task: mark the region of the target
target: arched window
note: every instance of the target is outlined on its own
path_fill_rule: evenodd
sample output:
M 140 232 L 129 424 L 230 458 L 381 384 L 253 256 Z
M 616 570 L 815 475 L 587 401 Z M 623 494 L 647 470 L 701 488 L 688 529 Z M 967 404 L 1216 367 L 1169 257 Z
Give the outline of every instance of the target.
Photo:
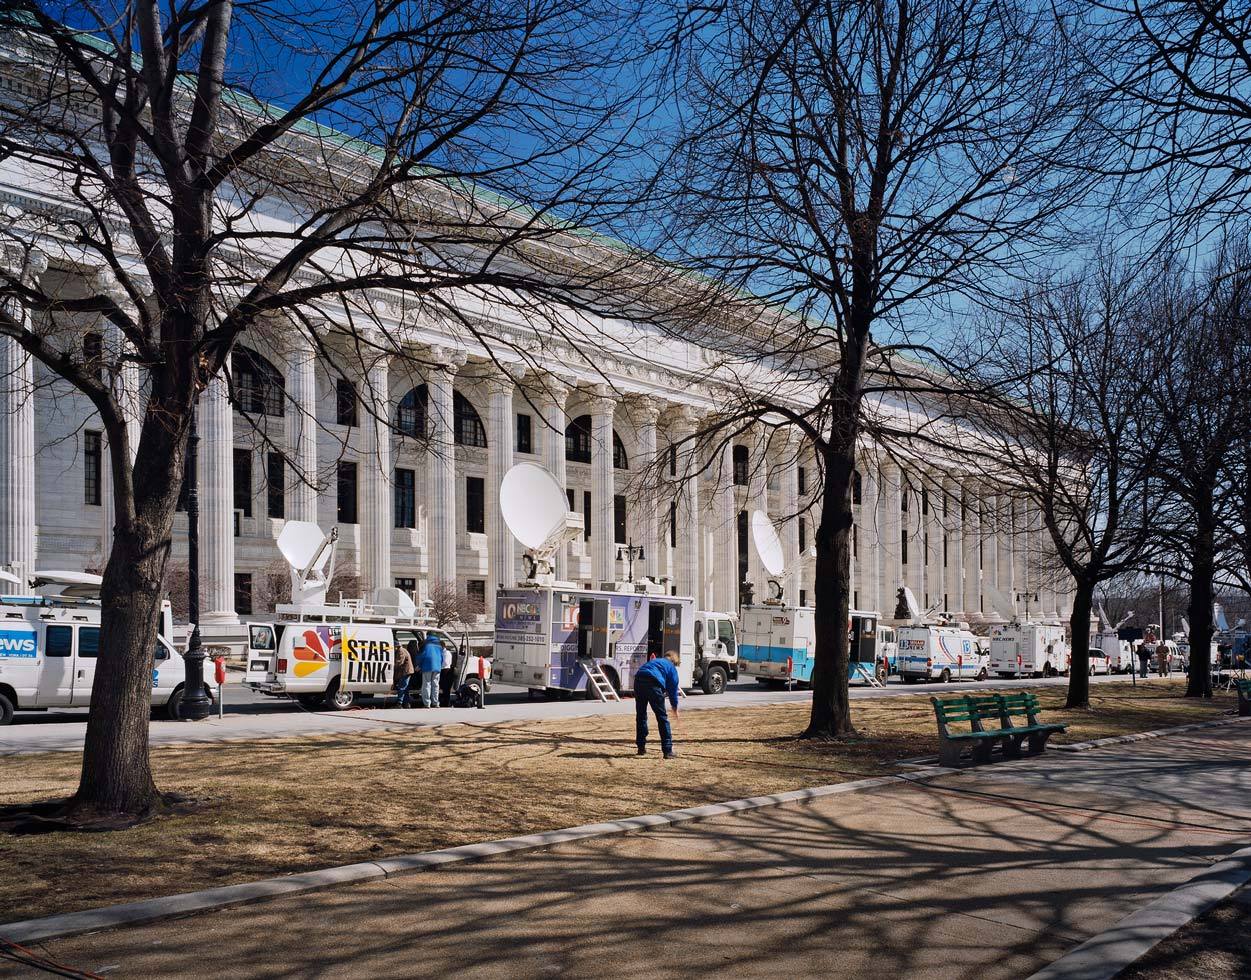
M 624 470 L 628 470 L 629 466 L 628 457 L 626 453 L 624 445 L 618 434 L 614 430 L 613 435 L 613 464 L 615 469 Z
M 412 389 L 400 399 L 396 411 L 395 425 L 399 434 L 417 439 L 426 439 L 428 435 L 427 418 L 428 390 L 426 385 L 422 384 Z
M 461 393 L 453 391 L 454 438 L 457 445 L 481 448 L 487 448 L 487 441 L 484 427 L 477 412 L 471 403 Z
M 566 459 L 573 462 L 586 463 L 591 463 L 591 415 L 583 415 L 574 419 L 568 426 L 566 430 Z
M 566 460 L 574 462 L 590 464 L 592 453 L 591 426 L 593 421 L 588 413 L 576 418 L 566 428 Z M 623 443 L 615 429 L 613 435 L 613 464 L 615 469 L 629 470 L 629 460 Z
M 271 363 L 251 348 L 238 345 L 232 353 L 231 360 L 235 407 L 246 414 L 280 417 L 284 415 L 285 383 L 282 375 Z
M 746 446 L 736 445 L 732 448 L 733 471 L 733 484 L 741 486 L 747 486 L 749 482 L 749 454 Z

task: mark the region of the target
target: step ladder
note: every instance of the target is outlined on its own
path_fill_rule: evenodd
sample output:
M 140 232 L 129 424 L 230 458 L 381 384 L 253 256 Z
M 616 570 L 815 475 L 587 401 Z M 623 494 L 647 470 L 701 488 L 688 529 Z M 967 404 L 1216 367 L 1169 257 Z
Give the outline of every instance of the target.
M 877 679 L 875 670 L 871 672 L 862 662 L 856 661 L 853 668 L 855 674 L 867 682 L 868 685 L 875 688 L 884 688 L 885 685 Z
M 600 702 L 617 702 L 621 700 L 609 679 L 597 661 L 587 658 L 578 660 L 586 674 L 590 688 Z

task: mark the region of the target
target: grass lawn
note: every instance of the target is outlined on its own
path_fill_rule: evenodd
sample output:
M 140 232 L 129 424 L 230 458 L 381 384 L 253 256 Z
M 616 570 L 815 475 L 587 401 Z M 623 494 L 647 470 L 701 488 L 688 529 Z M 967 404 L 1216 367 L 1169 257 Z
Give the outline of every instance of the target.
M 297 738 L 153 749 L 158 786 L 205 801 L 201 810 L 120 832 L 0 837 L 0 859 L 5 870 L 0 922 L 139 899 L 572 825 L 896 772 L 898 761 L 937 753 L 937 737 L 928 695 L 853 701 L 859 741 L 826 745 L 795 741 L 807 718 L 804 705 L 697 710 L 683 713 L 675 729 L 681 758 L 665 763 L 656 750 L 643 759 L 634 755 L 632 716 L 600 717 Z M 1062 688 L 1039 688 L 1046 718 L 1072 726 L 1060 741 L 1076 741 L 1217 718 L 1236 703 L 1229 694 L 1206 703 L 1181 698 L 1182 683 L 1155 681 L 1136 689 L 1122 682 L 1095 687 L 1090 711 L 1064 712 Z M 68 796 L 75 788 L 80 762 L 78 754 L 60 752 L 4 758 L 0 805 Z M 977 688 L 963 684 L 952 688 L 953 695 Z

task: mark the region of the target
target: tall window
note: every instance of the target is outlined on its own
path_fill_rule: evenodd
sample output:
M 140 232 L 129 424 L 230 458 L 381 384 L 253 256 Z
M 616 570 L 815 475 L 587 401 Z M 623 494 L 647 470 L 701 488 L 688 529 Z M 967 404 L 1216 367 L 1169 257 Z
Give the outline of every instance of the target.
M 582 415 L 571 421 L 566 430 L 566 459 L 573 462 L 586 463 L 591 463 L 591 415 Z
M 583 496 L 583 512 L 584 534 L 584 541 L 589 541 L 591 537 L 591 509 L 592 499 L 590 491 L 584 491 Z
M 284 415 L 285 382 L 280 372 L 265 358 L 249 347 L 237 346 L 231 356 L 231 367 L 236 409 L 248 414 L 280 417 Z
M 281 519 L 285 517 L 285 460 L 281 453 L 270 451 L 267 455 L 267 513 L 270 518 Z
M 798 468 L 798 491 L 800 495 L 806 494 L 807 488 L 806 469 L 802 466 Z
M 942 540 L 942 565 L 944 568 L 948 568 L 949 552 L 949 541 L 948 536 L 944 533 Z
M 624 495 L 614 495 L 614 541 L 618 544 L 627 544 L 627 512 L 626 499 Z
M 253 592 L 252 575 L 248 573 L 235 573 L 234 578 L 234 584 L 235 600 L 234 605 L 236 613 L 243 615 L 251 615 L 253 611 Z
M 472 533 L 485 533 L 485 503 L 484 482 L 482 478 L 474 477 L 466 477 L 466 531 Z
M 395 471 L 394 490 L 394 523 L 397 528 L 416 528 L 415 487 L 415 470 L 398 467 Z
M 470 611 L 480 613 L 485 611 L 486 599 L 486 584 L 484 579 L 471 579 L 466 581 L 466 594 L 469 601 Z
M 628 457 L 623 443 L 617 433 L 614 430 L 612 439 L 613 445 L 613 464 L 615 469 L 624 470 L 628 470 L 629 466 Z
M 909 538 L 907 528 L 901 530 L 901 563 L 906 566 L 909 562 L 908 546 L 909 542 Z
M 87 505 L 99 506 L 101 502 L 102 470 L 102 441 L 100 432 L 88 431 L 84 433 L 84 500 Z
M 519 413 L 516 417 L 516 453 L 533 454 L 532 418 L 529 414 Z
M 357 397 L 355 385 L 350 381 L 339 377 L 336 381 L 336 421 L 338 425 L 353 426 L 358 425 L 358 418 Z
M 739 511 L 737 518 L 738 571 L 740 582 L 747 580 L 748 562 L 748 530 L 749 524 L 747 511 Z M 752 583 L 756 585 L 763 585 L 763 583 Z
M 858 557 L 858 527 L 853 524 L 852 529 L 852 557 Z
M 485 430 L 477 411 L 469 401 L 458 392 L 453 392 L 454 440 L 457 445 L 480 448 L 487 448 L 487 441 Z
M 676 477 L 677 473 L 677 451 L 676 446 L 671 445 L 669 448 L 669 475 L 672 477 Z
M 735 445 L 732 450 L 733 484 L 741 486 L 747 486 L 749 481 L 749 455 L 747 447 L 739 445 Z
M 922 515 L 927 515 L 929 512 L 929 502 L 928 487 L 923 486 L 921 490 L 921 511 Z
M 676 501 L 670 502 L 669 513 L 669 543 L 671 547 L 676 547 L 677 543 L 677 506 Z
M 807 550 L 807 523 L 805 517 L 798 517 L 798 524 L 799 549 L 802 555 Z
M 337 519 L 340 524 L 357 524 L 357 485 L 358 481 L 357 466 L 356 462 L 339 462 L 337 470 Z
M 852 484 L 852 498 L 854 506 L 862 504 L 862 478 L 859 470 L 854 470 Z
M 396 427 L 401 435 L 423 440 L 428 437 L 427 419 L 428 387 L 423 384 L 412 389 L 399 400 L 396 411 Z
M 98 332 L 93 331 L 85 334 L 83 340 L 83 358 L 86 369 L 97 380 L 101 379 L 103 364 L 103 336 Z
M 909 510 L 909 498 L 912 492 L 910 485 L 905 483 L 901 485 L 900 504 L 900 511 L 906 514 Z
M 250 450 L 237 448 L 233 452 L 234 496 L 234 507 L 236 511 L 241 511 L 243 516 L 250 518 L 252 514 L 252 499 L 253 495 L 252 472 L 252 455 Z

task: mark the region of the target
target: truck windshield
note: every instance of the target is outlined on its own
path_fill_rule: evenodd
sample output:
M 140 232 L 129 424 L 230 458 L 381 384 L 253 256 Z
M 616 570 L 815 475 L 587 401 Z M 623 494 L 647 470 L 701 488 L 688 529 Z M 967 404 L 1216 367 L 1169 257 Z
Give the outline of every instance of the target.
M 725 646 L 727 654 L 732 656 L 735 651 L 735 635 L 733 623 L 728 620 L 720 620 L 718 623 L 718 638 L 722 641 Z

